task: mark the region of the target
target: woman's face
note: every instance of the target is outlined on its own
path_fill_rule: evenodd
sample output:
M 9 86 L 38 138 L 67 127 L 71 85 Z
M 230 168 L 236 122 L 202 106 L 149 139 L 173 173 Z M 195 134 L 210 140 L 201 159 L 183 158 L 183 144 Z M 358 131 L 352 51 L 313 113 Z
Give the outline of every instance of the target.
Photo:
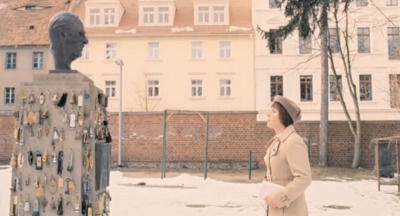
M 273 107 L 271 107 L 271 109 L 267 114 L 267 127 L 271 129 L 276 129 L 282 127 L 283 125 L 280 120 L 279 117 L 279 110 Z

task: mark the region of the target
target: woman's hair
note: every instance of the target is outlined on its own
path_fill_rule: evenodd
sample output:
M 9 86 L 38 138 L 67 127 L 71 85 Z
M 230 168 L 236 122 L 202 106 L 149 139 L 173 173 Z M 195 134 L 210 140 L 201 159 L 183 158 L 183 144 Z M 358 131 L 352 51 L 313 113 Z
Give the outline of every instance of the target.
M 286 109 L 278 102 L 273 102 L 272 107 L 278 110 L 279 114 L 279 118 L 281 123 L 286 127 L 287 127 L 292 124 L 293 124 L 293 121 Z

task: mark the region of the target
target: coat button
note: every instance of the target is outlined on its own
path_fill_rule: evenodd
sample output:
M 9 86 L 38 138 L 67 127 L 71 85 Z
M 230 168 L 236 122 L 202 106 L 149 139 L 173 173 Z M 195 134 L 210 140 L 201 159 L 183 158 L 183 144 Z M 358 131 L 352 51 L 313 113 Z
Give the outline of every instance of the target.
M 286 201 L 287 199 L 286 195 L 285 197 L 284 195 L 281 199 L 283 200 L 281 201 Z

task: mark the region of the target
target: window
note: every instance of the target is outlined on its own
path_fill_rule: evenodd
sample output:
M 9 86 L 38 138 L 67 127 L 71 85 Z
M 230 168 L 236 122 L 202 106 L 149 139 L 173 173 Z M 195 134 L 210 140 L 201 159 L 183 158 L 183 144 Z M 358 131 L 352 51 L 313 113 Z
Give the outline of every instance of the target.
M 192 86 L 191 84 L 192 91 L 191 93 L 192 97 L 202 97 L 202 80 L 192 80 L 191 82 Z
M 356 6 L 359 7 L 363 7 L 368 5 L 368 0 L 356 0 Z
M 390 78 L 390 107 L 393 108 L 400 108 L 400 74 L 391 74 L 389 78 Z
M 157 80 L 149 80 L 147 83 L 147 89 L 148 97 L 158 97 L 159 95 L 159 81 Z
M 105 8 L 104 11 L 105 14 L 104 19 L 104 24 L 107 25 L 113 25 L 115 22 L 115 9 L 113 8 Z
M 106 60 L 115 60 L 117 56 L 117 45 L 114 43 L 109 43 L 107 44 L 106 45 Z
M 276 37 L 274 42 L 273 42 L 272 46 L 270 46 L 272 49 L 270 51 L 271 54 L 282 54 L 282 38 L 280 37 Z M 273 31 L 275 30 L 270 30 Z
M 82 49 L 82 54 L 80 58 L 78 59 L 81 60 L 90 60 L 90 44 L 85 44 L 83 50 Z
M 226 42 L 226 41 L 224 42 L 220 42 L 220 59 L 230 59 L 231 57 L 231 42 Z
M 201 6 L 203 7 L 199 7 L 198 12 L 198 19 L 199 23 L 208 23 L 209 21 L 209 7 Z
M 191 58 L 194 59 L 201 59 L 203 58 L 202 51 L 202 42 L 192 42 L 191 45 Z
M 15 69 L 16 67 L 16 62 L 17 58 L 16 60 L 17 54 L 15 53 L 6 53 L 6 69 Z
M 223 97 L 227 97 L 231 96 L 231 80 L 220 80 L 220 96 Z
M 161 23 L 169 23 L 169 8 L 167 7 L 159 7 L 158 10 L 159 11 L 158 18 L 158 22 Z
M 281 1 L 279 0 L 269 0 L 269 8 L 280 8 L 281 6 Z
M 329 31 L 329 35 L 328 33 L 329 38 L 328 43 L 329 49 L 330 49 L 332 53 L 338 53 L 340 51 L 339 46 L 338 36 L 337 33 L 336 28 L 330 28 Z
M 90 9 L 90 25 L 100 25 L 100 9 Z
M 154 8 L 149 7 L 145 7 L 144 9 L 143 7 L 143 21 L 145 24 L 154 23 Z
M 303 75 L 301 76 L 300 77 L 300 91 L 301 101 L 311 101 L 313 100 L 312 83 L 312 76 L 310 75 Z
M 159 59 L 159 43 L 157 42 L 149 42 L 148 45 L 148 59 L 155 60 Z
M 335 77 L 334 75 L 330 75 L 329 77 L 330 87 L 330 100 L 333 101 L 339 101 L 340 99 L 339 92 L 343 91 L 342 90 L 342 77 L 341 75 L 337 75 L 336 77 L 337 79 L 338 85 L 336 85 Z
M 224 6 L 216 6 L 212 9 L 214 9 L 214 23 L 224 23 L 225 10 Z
M 370 51 L 370 29 L 368 28 L 357 28 L 358 46 L 358 52 L 361 53 L 369 53 Z
M 270 79 L 271 84 L 270 85 L 270 96 L 272 102 L 273 100 L 276 95 L 280 95 L 283 96 L 283 76 L 271 76 Z
M 400 34 L 399 27 L 389 27 L 387 31 L 388 31 L 388 51 L 389 59 L 400 59 Z
M 306 36 L 308 37 L 302 37 L 300 34 L 299 36 L 299 50 L 300 54 L 308 54 L 312 53 L 312 52 L 311 35 Z
M 33 63 L 32 68 L 35 69 L 42 69 L 43 67 L 43 52 L 33 52 Z
M 398 0 L 386 0 L 386 5 L 389 6 L 397 6 L 398 4 Z
M 361 75 L 359 76 L 360 80 L 360 100 L 363 101 L 371 101 L 372 99 L 372 90 L 371 75 Z
M 111 98 L 115 98 L 116 96 L 116 81 L 105 81 L 105 92 L 106 96 L 110 97 Z
M 15 88 L 11 87 L 6 87 L 4 90 L 5 94 L 4 99 L 5 99 L 4 103 L 10 105 L 15 103 Z

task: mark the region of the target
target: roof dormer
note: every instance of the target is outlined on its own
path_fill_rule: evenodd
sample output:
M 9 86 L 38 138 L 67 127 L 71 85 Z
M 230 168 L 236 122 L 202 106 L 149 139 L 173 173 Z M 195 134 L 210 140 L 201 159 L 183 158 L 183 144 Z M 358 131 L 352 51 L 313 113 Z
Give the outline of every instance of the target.
M 197 25 L 229 25 L 229 0 L 194 0 L 194 24 Z
M 119 0 L 90 0 L 85 3 L 85 26 L 88 27 L 109 27 L 107 26 L 113 27 L 118 26 L 124 12 L 124 9 Z
M 175 0 L 139 0 L 139 26 L 172 26 L 174 22 L 175 14 L 176 9 Z

